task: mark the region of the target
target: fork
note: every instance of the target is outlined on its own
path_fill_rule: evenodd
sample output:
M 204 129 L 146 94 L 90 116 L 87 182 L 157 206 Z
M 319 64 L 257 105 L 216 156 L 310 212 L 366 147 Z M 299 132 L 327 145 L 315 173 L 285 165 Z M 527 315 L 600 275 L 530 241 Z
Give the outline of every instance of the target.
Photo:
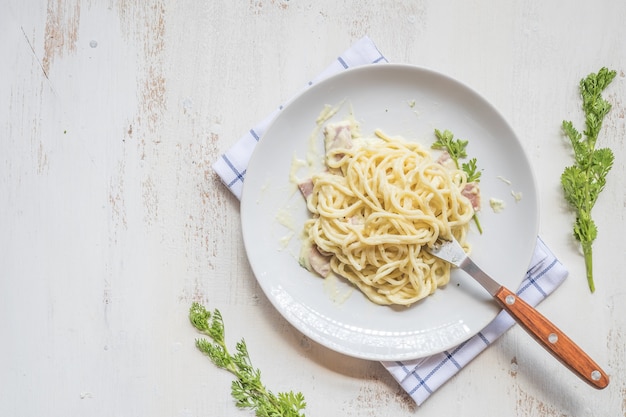
M 597 389 L 604 389 L 609 383 L 609 377 L 589 356 L 564 333 L 540 313 L 517 295 L 504 286 L 500 284 L 483 271 L 465 252 L 455 238 L 451 240 L 440 240 L 435 246 L 427 249 L 431 254 L 463 270 L 477 281 L 498 303 L 509 314 L 538 342 L 564 365 L 586 382 Z

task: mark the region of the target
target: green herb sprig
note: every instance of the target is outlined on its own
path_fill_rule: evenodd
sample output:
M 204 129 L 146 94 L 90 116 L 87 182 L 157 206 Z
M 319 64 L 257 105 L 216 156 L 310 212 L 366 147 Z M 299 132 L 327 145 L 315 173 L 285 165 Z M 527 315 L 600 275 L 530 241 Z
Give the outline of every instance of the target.
M 455 139 L 454 134 L 448 130 L 441 131 L 435 128 L 435 135 L 437 139 L 430 147 L 433 149 L 446 151 L 454 162 L 457 169 L 461 169 L 466 173 L 468 182 L 474 182 L 479 183 L 482 172 L 477 167 L 477 162 L 476 158 L 472 158 L 466 163 L 460 163 L 461 159 L 467 158 L 466 148 L 469 142 L 467 140 Z M 475 212 L 473 219 L 480 234 L 482 234 L 482 228 L 476 213 Z
M 597 227 L 591 216 L 591 211 L 606 183 L 606 177 L 613 164 L 614 158 L 613 152 L 607 148 L 596 148 L 596 143 L 604 118 L 613 106 L 600 95 L 616 76 L 616 71 L 611 71 L 604 67 L 596 73 L 592 73 L 580 81 L 579 88 L 582 99 L 582 106 L 585 116 L 585 129 L 582 134 L 574 127 L 572 121 L 562 121 L 562 128 L 565 134 L 569 139 L 574 151 L 574 164 L 565 168 L 561 176 L 561 182 L 564 192 L 565 199 L 575 211 L 576 217 L 573 228 L 573 235 L 581 244 L 585 261 L 587 279 L 590 291 L 594 292 L 592 245 L 598 234 Z
M 219 310 L 215 309 L 212 313 L 199 303 L 193 303 L 189 312 L 189 318 L 193 326 L 202 333 L 210 338 L 196 339 L 196 345 L 199 350 L 208 356 L 215 365 L 232 373 L 236 378 L 231 385 L 231 393 L 236 402 L 237 407 L 253 409 L 258 417 L 305 417 L 301 412 L 306 406 L 303 394 L 290 392 L 274 394 L 265 387 L 261 380 L 261 372 L 252 365 L 246 344 L 243 339 L 236 344 L 235 353 L 231 355 L 225 343 L 225 332 L 223 319 Z

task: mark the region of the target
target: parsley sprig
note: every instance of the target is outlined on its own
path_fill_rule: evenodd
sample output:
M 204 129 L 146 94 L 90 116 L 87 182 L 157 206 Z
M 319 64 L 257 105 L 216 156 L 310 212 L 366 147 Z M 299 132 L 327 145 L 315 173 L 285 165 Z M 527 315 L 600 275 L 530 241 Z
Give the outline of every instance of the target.
M 467 182 L 479 182 L 482 172 L 478 170 L 477 166 L 477 162 L 476 158 L 472 158 L 466 163 L 462 163 L 461 169 L 467 174 Z
M 472 182 L 479 183 L 482 172 L 477 167 L 477 162 L 476 158 L 471 158 L 468 162 L 462 163 L 458 160 L 467 158 L 466 148 L 469 142 L 467 140 L 455 139 L 454 134 L 448 130 L 441 131 L 435 128 L 435 135 L 437 139 L 430 147 L 433 149 L 446 151 L 454 162 L 457 169 L 464 171 L 467 177 L 467 183 Z M 473 218 L 479 232 L 482 234 L 482 228 L 476 213 L 475 213 Z
M 305 417 L 301 412 L 306 406 L 303 394 L 290 392 L 274 394 L 265 387 L 261 380 L 261 372 L 252 365 L 245 341 L 241 339 L 236 345 L 234 354 L 230 353 L 225 342 L 225 332 L 223 319 L 219 310 L 215 309 L 212 313 L 199 303 L 193 303 L 189 312 L 189 318 L 193 326 L 202 333 L 210 338 L 196 339 L 196 345 L 199 350 L 208 356 L 215 365 L 232 373 L 236 378 L 231 385 L 231 393 L 236 402 L 237 407 L 253 409 L 258 417 Z
M 581 244 L 585 261 L 588 284 L 591 292 L 596 291 L 593 276 L 593 266 L 592 245 L 597 236 L 597 227 L 591 216 L 591 211 L 606 183 L 606 177 L 613 164 L 614 158 L 613 152 L 607 148 L 596 148 L 597 139 L 602 126 L 603 120 L 613 106 L 600 95 L 616 76 L 616 71 L 611 71 L 604 67 L 596 73 L 592 73 L 580 81 L 579 88 L 582 99 L 582 106 L 585 116 L 585 128 L 582 134 L 573 125 L 571 121 L 562 121 L 562 129 L 570 141 L 574 151 L 574 164 L 565 168 L 561 176 L 561 182 L 566 200 L 575 211 L 576 217 L 573 228 L 573 235 Z

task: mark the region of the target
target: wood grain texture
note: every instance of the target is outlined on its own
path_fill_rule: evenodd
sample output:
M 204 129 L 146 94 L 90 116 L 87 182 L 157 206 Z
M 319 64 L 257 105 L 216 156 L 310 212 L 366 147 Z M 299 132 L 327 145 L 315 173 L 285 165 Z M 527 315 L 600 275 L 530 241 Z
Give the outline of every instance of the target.
M 593 387 L 600 389 L 606 388 L 610 380 L 604 371 L 592 358 L 564 333 L 544 316 L 507 288 L 501 287 L 494 296 L 504 310 L 508 312 L 531 336 L 576 375 Z
M 625 24 L 626 2 L 614 0 L 556 2 L 424 1 L 347 1 L 253 0 L 249 1 L 9 0 L 0 14 L 0 195 L 0 379 L 2 416 L 188 416 L 242 415 L 229 396 L 230 376 L 216 368 L 194 348 L 195 333 L 187 322 L 187 310 L 193 300 L 223 311 L 230 343 L 245 337 L 253 359 L 273 391 L 302 390 L 308 402 L 307 415 L 384 416 L 423 415 L 557 417 L 626 415 L 626 294 L 623 232 L 626 226 Z M 245 257 L 239 222 L 239 204 L 214 175 L 210 165 L 250 127 L 294 94 L 348 46 L 367 34 L 390 61 L 422 65 L 447 73 L 474 87 L 497 107 L 521 137 L 536 174 L 541 207 L 540 235 L 570 271 L 570 278 L 538 308 L 608 370 L 612 384 L 598 392 L 579 381 L 517 327 L 511 330 L 418 408 L 379 363 L 344 357 L 312 342 L 281 318 L 258 286 Z M 606 94 L 613 105 L 598 142 L 613 149 L 617 160 L 595 210 L 600 235 L 595 245 L 596 294 L 587 290 L 582 255 L 571 235 L 573 215 L 564 204 L 559 186 L 560 174 L 572 155 L 559 129 L 563 118 L 582 126 L 577 81 L 604 65 L 619 72 Z

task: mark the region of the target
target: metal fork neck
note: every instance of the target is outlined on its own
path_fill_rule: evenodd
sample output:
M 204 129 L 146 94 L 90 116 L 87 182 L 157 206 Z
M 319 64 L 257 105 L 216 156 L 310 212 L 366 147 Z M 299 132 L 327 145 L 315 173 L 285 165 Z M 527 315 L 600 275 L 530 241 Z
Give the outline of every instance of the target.
M 467 256 L 459 266 L 459 268 L 463 270 L 471 276 L 477 281 L 488 291 L 490 295 L 495 296 L 498 291 L 501 287 L 501 285 L 489 276 L 468 257 Z

